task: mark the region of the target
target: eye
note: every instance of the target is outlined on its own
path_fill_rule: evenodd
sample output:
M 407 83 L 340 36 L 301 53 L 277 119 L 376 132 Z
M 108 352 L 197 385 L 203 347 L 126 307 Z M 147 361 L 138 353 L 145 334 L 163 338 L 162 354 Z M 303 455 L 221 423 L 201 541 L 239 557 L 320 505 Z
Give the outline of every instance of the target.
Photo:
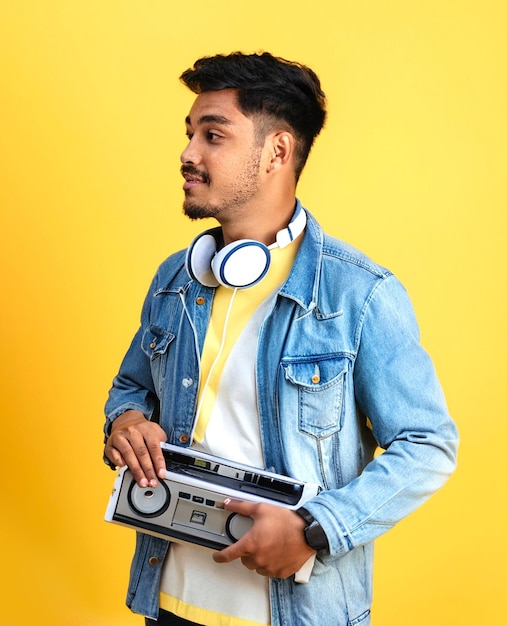
M 207 131 L 206 136 L 208 141 L 213 142 L 222 138 L 222 136 L 210 130 L 211 131 Z

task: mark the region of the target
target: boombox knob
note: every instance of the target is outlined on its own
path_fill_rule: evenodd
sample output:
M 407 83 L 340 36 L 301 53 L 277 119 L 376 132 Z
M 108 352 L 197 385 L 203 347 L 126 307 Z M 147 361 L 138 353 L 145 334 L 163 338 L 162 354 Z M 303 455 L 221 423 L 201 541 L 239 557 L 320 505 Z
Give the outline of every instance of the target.
M 133 479 L 128 494 L 128 501 L 131 508 L 136 514 L 145 517 L 155 517 L 165 512 L 169 505 L 171 497 L 170 491 L 164 481 L 160 481 L 157 487 L 139 487 Z
M 231 540 L 235 542 L 239 540 L 244 534 L 249 531 L 253 524 L 252 518 L 238 514 L 239 513 L 232 513 L 227 520 L 226 525 L 226 532 L 228 536 Z

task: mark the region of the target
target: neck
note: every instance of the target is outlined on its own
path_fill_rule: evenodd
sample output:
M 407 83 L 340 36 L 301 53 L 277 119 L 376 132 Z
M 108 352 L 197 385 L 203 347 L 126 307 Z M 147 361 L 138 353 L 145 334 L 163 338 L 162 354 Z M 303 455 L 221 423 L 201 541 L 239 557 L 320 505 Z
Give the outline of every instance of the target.
M 281 230 L 287 227 L 293 215 L 297 199 L 293 196 L 280 203 L 269 203 L 257 208 L 249 208 L 247 213 L 232 219 L 220 220 L 225 245 L 234 241 L 241 239 L 253 239 L 261 242 L 268 246 L 272 244 L 276 241 L 276 234 Z

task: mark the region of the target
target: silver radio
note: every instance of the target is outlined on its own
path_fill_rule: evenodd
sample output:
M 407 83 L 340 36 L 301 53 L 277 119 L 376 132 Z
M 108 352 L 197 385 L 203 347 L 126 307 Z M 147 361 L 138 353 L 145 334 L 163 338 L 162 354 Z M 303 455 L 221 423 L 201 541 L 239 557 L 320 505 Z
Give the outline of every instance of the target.
M 296 510 L 321 490 L 317 484 L 300 482 L 291 478 L 227 460 L 189 448 L 183 448 L 163 443 L 161 445 L 167 468 L 165 480 L 160 480 L 157 487 L 139 487 L 127 467 L 121 468 L 117 475 L 105 515 L 105 520 L 173 541 L 190 543 L 214 550 L 219 550 L 237 541 L 249 530 L 253 522 L 251 518 L 224 509 L 224 501 L 228 498 L 257 502 L 264 502 Z M 300 576 L 299 582 L 306 582 L 309 574 Z

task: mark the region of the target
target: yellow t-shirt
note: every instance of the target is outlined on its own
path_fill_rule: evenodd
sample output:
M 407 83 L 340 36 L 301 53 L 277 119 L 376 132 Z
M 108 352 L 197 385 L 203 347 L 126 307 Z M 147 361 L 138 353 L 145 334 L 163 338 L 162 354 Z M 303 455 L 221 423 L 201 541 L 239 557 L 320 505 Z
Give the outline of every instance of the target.
M 262 282 L 247 289 L 237 290 L 221 287 L 216 290 L 210 323 L 206 335 L 201 361 L 201 388 L 199 394 L 197 420 L 194 435 L 194 445 L 200 449 L 237 462 L 264 467 L 257 406 L 255 375 L 258 333 L 263 321 L 275 303 L 278 289 L 287 278 L 302 240 L 301 236 L 285 248 L 272 249 L 270 267 Z M 257 626 L 270 624 L 269 579 L 245 568 L 239 559 L 226 565 L 213 562 L 210 551 L 191 545 L 173 543 L 165 563 L 161 582 L 160 607 L 185 619 L 210 626 Z

